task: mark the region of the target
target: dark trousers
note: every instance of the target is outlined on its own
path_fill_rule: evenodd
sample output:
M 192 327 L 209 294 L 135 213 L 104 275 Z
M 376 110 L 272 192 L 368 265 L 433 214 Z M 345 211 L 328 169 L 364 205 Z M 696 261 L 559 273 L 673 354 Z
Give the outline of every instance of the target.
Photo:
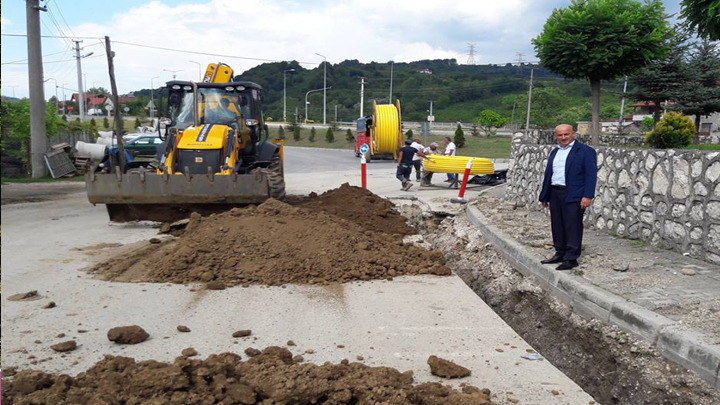
M 414 167 L 417 181 L 418 180 L 422 179 L 421 178 L 422 160 L 413 160 L 412 162 L 412 166 Z
M 583 231 L 583 219 L 584 209 L 580 209 L 580 202 L 565 203 L 564 201 L 567 190 L 554 187 L 550 189 L 550 207 L 553 244 L 556 251 L 565 260 L 577 260 L 581 253 Z
M 397 168 L 396 175 L 397 179 L 401 181 L 404 184 L 408 181 L 411 175 L 412 167 L 411 165 L 400 164 Z

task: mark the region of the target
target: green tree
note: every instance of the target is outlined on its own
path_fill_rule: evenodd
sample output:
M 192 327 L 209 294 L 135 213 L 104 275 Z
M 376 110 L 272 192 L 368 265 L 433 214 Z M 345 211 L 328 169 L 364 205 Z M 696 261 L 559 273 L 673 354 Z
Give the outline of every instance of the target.
M 61 119 L 66 122 L 68 121 L 68 119 L 67 115 L 63 114 Z
M 293 124 L 293 138 L 296 142 L 301 140 L 301 130 L 299 125 L 295 124 L 294 126 Z
M 346 132 L 346 140 L 349 142 L 354 142 L 355 140 L 355 138 L 351 129 L 348 128 Z
M 91 118 L 90 123 L 91 126 L 95 128 L 97 127 L 97 123 L 95 119 L 96 118 Z
M 333 143 L 335 140 L 334 133 L 332 127 L 328 127 L 327 131 L 326 132 L 325 138 L 328 143 Z
M 107 130 L 108 129 L 110 128 L 109 118 L 105 117 L 103 119 L 103 128 Z
M 455 133 L 453 142 L 456 144 L 457 148 L 461 148 L 464 147 L 465 143 L 464 131 L 463 130 L 461 124 L 457 124 L 457 127 Z
M 279 127 L 278 134 L 278 139 L 282 140 L 286 139 L 285 131 L 282 125 Z
M 654 128 L 655 124 L 655 120 L 651 117 L 644 117 L 640 124 L 641 128 L 644 132 L 648 132 L 652 130 Z
M 412 129 L 408 129 L 405 134 L 407 140 L 408 139 L 413 139 L 414 135 Z
M 478 126 L 476 123 L 473 123 L 471 127 L 471 135 L 475 137 L 479 136 L 480 134 Z
M 675 103 L 672 108 L 680 111 L 686 115 L 695 115 L 695 135 L 692 140 L 695 145 L 699 145 L 699 133 L 701 117 L 720 111 L 720 51 L 717 46 L 709 41 L 705 40 L 691 47 L 689 59 L 685 69 L 686 75 L 685 79 L 681 84 L 673 99 Z
M 316 135 L 316 131 L 315 127 L 311 127 L 310 136 L 309 134 L 308 140 L 311 142 L 315 142 Z
M 508 120 L 496 112 L 492 110 L 483 110 L 480 114 L 478 119 L 478 123 L 481 129 L 488 137 L 496 134 L 496 129 L 505 125 L 508 123 Z
M 695 133 L 695 126 L 691 119 L 679 113 L 671 111 L 664 115 L 663 119 L 659 121 L 653 130 L 647 134 L 645 140 L 651 147 L 663 149 L 676 148 L 683 148 L 689 146 L 692 142 L 693 136 Z
M 720 3 L 716 0 L 683 0 L 681 3 L 681 17 L 685 19 L 686 26 L 697 33 L 700 37 L 711 40 L 720 40 Z
M 664 8 L 660 0 L 649 0 L 644 4 L 631 0 L 573 0 L 570 6 L 554 10 L 544 25 L 543 32 L 532 41 L 542 65 L 551 71 L 572 79 L 586 79 L 590 82 L 592 107 L 592 139 L 594 144 L 598 145 L 600 130 L 600 85 L 602 80 L 610 80 L 623 75 L 628 75 L 651 62 L 660 58 L 667 53 L 666 41 L 669 36 L 669 29 L 665 20 Z
M 139 118 L 140 117 L 136 117 L 134 124 L 134 127 L 137 128 L 141 126 L 142 126 L 142 124 Z

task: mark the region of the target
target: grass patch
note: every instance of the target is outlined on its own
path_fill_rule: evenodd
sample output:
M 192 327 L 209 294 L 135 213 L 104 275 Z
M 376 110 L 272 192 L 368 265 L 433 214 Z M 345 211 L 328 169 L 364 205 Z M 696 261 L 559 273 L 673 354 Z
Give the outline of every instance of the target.
M 633 240 L 629 243 L 631 247 L 642 248 L 647 246 L 649 245 L 645 242 L 640 240 Z
M 466 142 L 465 146 L 457 150 L 457 155 L 462 156 L 470 156 L 488 158 L 510 158 L 511 146 L 511 137 L 497 137 L 473 136 L 468 133 L 465 134 Z M 341 129 L 334 132 L 335 138 L 335 142 L 329 143 L 325 141 L 325 131 L 327 130 L 322 127 L 316 127 L 316 136 L 315 142 L 311 142 L 307 139 L 310 135 L 310 129 L 301 129 L 301 141 L 294 141 L 290 131 L 285 130 L 285 145 L 290 146 L 313 147 L 321 148 L 344 149 L 354 149 L 355 141 L 347 141 L 345 137 L 346 135 L 346 130 Z M 445 135 L 431 135 L 427 137 L 427 143 L 437 142 L 442 148 Z M 270 129 L 271 140 L 277 138 L 278 134 L 278 128 L 274 127 Z M 424 142 L 423 138 L 416 134 Z
M 703 150 L 712 151 L 720 151 L 720 145 L 710 144 L 708 145 L 698 145 L 697 147 L 693 147 L 693 149 Z
M 72 177 L 63 177 L 55 179 L 56 178 L 48 177 L 37 178 L 25 177 L 14 178 L 8 177 L 2 177 L 1 180 L 2 184 L 9 183 L 38 183 L 61 182 L 79 182 L 84 181 L 84 176 L 76 176 Z

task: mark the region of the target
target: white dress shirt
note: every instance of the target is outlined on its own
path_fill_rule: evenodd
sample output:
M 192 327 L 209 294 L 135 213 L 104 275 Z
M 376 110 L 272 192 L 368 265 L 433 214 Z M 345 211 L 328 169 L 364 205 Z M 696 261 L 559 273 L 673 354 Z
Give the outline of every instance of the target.
M 555 155 L 553 162 L 552 170 L 551 185 L 560 186 L 566 186 L 565 169 L 567 157 L 576 141 L 574 141 L 569 144 L 565 148 L 558 146 L 558 150 Z
M 419 151 L 423 151 L 421 150 L 425 149 L 423 145 L 417 142 L 413 142 L 410 146 L 418 150 Z M 422 160 L 422 157 L 415 154 L 412 160 L 415 161 Z

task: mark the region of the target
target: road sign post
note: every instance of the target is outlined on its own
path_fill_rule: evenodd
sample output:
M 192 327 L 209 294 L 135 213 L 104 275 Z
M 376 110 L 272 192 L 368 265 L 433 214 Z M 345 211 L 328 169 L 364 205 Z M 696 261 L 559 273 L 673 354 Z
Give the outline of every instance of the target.
M 458 197 L 456 198 L 452 198 L 450 202 L 454 203 L 464 204 L 468 202 L 464 199 L 464 195 L 471 170 L 472 168 L 473 160 L 474 159 L 470 158 L 466 166 L 463 177 Z
M 363 189 L 367 189 L 367 185 L 366 158 L 366 154 L 369 150 L 369 146 L 367 144 L 363 144 L 359 149 L 359 151 L 361 155 L 361 185 Z

